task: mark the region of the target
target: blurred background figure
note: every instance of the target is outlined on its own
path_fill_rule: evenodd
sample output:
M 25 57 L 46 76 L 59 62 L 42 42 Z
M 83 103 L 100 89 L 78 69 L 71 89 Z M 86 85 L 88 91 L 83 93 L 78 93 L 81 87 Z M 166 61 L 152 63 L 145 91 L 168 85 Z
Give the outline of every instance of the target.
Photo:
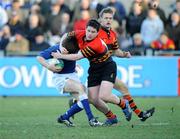
M 9 25 L 12 35 L 16 34 L 14 33 L 22 29 L 24 29 L 24 26 L 21 20 L 20 19 L 20 15 L 15 11 L 13 12 L 12 13 L 7 24 Z
M 142 39 L 142 37 L 140 33 L 135 33 L 133 36 L 133 44 L 129 47 L 129 51 L 130 51 L 132 55 L 137 56 L 143 56 L 145 52 L 145 48 L 146 48 Z
M 45 18 L 41 13 L 41 7 L 37 4 L 36 3 L 32 5 L 29 12 L 29 16 L 34 14 L 37 15 L 38 15 L 39 20 L 39 24 L 42 28 L 46 30 L 45 26 L 44 28 L 45 24 Z M 27 18 L 26 21 L 27 23 Z
M 85 10 L 89 11 L 90 17 L 91 18 L 97 18 L 98 17 L 95 8 L 94 10 L 92 6 L 91 8 L 90 1 L 91 0 L 80 0 L 80 2 L 77 2 L 74 8 L 73 12 L 74 14 L 73 15 L 72 22 L 76 22 L 74 21 L 78 20 L 82 18 L 81 15 L 81 11 Z
M 175 46 L 174 41 L 169 38 L 167 32 L 163 32 L 158 40 L 153 41 L 151 44 L 151 48 L 153 48 L 155 50 L 175 50 Z
M 8 44 L 11 39 L 12 41 L 12 38 L 10 28 L 8 25 L 6 25 L 1 29 L 0 30 L 0 51 L 1 49 L 4 53 L 5 56 L 6 54 L 6 47 Z
M 30 45 L 30 51 L 41 51 L 50 47 L 50 46 L 45 40 L 44 36 L 43 31 L 39 29 L 36 33 L 35 36 L 35 42 Z
M 172 13 L 170 18 L 171 18 L 170 22 L 167 24 L 166 29 L 168 33 L 170 38 L 174 41 L 176 48 L 176 50 L 180 50 L 180 15 L 176 12 L 174 12 Z
M 5 10 L 6 9 L 3 9 L 0 5 L 0 30 L 8 21 L 8 16 Z
M 164 26 L 162 21 L 159 17 L 156 12 L 157 11 L 153 9 L 149 9 L 148 11 L 148 15 L 146 19 L 143 22 L 141 28 L 141 35 L 144 42 L 146 46 L 150 46 L 151 42 L 158 39 L 163 31 L 164 31 Z
M 23 56 L 28 54 L 29 50 L 29 42 L 24 36 L 24 35 L 23 31 L 18 30 L 18 31 L 15 32 L 15 39 L 14 41 L 10 41 L 7 46 L 6 48 L 6 52 L 8 56 Z
M 126 30 L 129 35 L 130 33 L 130 36 L 132 36 L 136 33 L 139 33 L 140 31 L 143 20 L 146 18 L 146 13 L 143 11 L 142 6 L 143 5 L 139 5 L 136 1 L 136 3 L 133 3 L 133 5 L 132 9 L 127 17 L 126 22 Z
M 63 14 L 62 12 L 61 18 L 61 22 L 59 30 L 60 33 L 59 33 L 61 37 L 64 33 L 66 33 L 72 30 L 72 26 L 70 24 L 70 17 L 69 13 L 64 12 Z
M 82 10 L 81 13 L 81 18 L 75 21 L 73 26 L 73 30 L 85 30 L 87 22 L 88 22 L 90 18 L 90 14 L 88 10 Z
M 15 12 L 18 14 L 16 15 L 20 15 L 19 16 L 20 23 L 21 21 L 24 25 L 26 19 L 28 16 L 28 9 L 22 9 L 21 7 L 23 3 L 19 0 L 12 0 L 12 5 L 11 9 L 9 9 L 7 10 L 8 16 L 9 18 L 13 16 L 11 15 Z
M 113 8 L 115 13 L 114 17 L 115 21 L 116 19 L 121 26 L 123 20 L 125 19 L 126 15 L 126 10 L 124 6 L 120 1 L 116 0 L 109 0 L 109 1 L 106 6 L 114 7 Z
M 25 31 L 27 36 L 27 40 L 28 39 L 30 43 L 34 43 L 35 41 L 35 36 L 40 28 L 40 30 L 42 30 L 42 26 L 40 26 L 40 20 L 38 15 L 36 14 L 31 14 L 28 19 L 28 22 L 26 26 Z

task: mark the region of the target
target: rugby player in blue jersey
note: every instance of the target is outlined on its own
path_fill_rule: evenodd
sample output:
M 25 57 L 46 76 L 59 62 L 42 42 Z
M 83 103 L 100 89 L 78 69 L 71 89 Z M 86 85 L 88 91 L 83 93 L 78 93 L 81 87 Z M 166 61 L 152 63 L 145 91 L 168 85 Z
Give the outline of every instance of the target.
M 75 71 L 76 62 L 74 61 L 63 60 L 64 64 L 64 67 L 60 70 L 54 65 L 48 63 L 47 60 L 53 58 L 51 55 L 53 51 L 54 52 L 55 52 L 60 49 L 58 48 L 61 47 L 57 44 L 41 52 L 39 56 L 37 56 L 37 59 L 40 64 L 49 70 L 53 72 L 53 81 L 57 89 L 60 93 L 63 93 L 68 92 L 77 97 L 78 95 L 78 99 L 79 101 L 72 106 L 69 110 L 67 110 L 65 114 L 59 116 L 57 120 L 59 123 L 63 123 L 67 126 L 74 126 L 74 125 L 69 119 L 69 117 L 71 117 L 76 113 L 80 112 L 83 108 L 84 109 L 88 118 L 90 127 L 91 126 L 101 126 L 102 124 L 101 122 L 97 121 L 96 117 L 95 119 L 91 111 L 85 87 L 81 84 L 79 79 Z

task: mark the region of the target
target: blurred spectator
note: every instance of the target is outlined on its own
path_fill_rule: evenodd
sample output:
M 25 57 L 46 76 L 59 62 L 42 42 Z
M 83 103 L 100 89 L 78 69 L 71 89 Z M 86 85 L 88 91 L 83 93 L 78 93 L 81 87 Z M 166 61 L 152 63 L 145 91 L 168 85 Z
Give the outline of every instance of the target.
M 151 9 L 155 9 L 157 13 L 157 16 L 158 14 L 161 20 L 162 20 L 164 25 L 168 22 L 167 21 L 166 16 L 164 11 L 159 5 L 160 1 L 158 0 L 142 0 L 142 3 L 139 5 L 142 5 L 143 9 L 142 7 L 143 11 L 143 12 L 147 13 L 149 8 Z
M 152 0 L 149 2 L 150 8 L 151 8 L 155 9 L 161 20 L 163 21 L 164 25 L 166 25 L 167 21 L 166 16 L 164 11 L 159 5 L 160 1 L 158 0 Z
M 71 11 L 69 7 L 67 7 L 69 6 L 65 4 L 65 0 L 51 0 L 53 1 L 59 5 L 60 9 L 60 14 L 65 13 L 69 13 L 67 14 L 71 15 Z
M 159 17 L 154 9 L 149 9 L 148 13 L 148 17 L 143 21 L 141 28 L 141 32 L 142 38 L 146 46 L 150 46 L 151 42 L 155 40 L 159 39 L 159 38 L 161 34 L 164 30 L 164 26 L 162 21 Z
M 5 10 L 0 6 L 0 30 L 8 21 L 8 16 Z
M 175 9 L 173 11 L 178 13 L 180 16 L 180 0 L 176 0 L 175 7 Z
M 57 44 L 55 43 L 59 43 L 60 42 L 60 38 L 64 33 L 69 32 L 72 30 L 72 26 L 70 24 L 70 15 L 67 13 L 62 13 L 60 19 L 59 17 L 59 22 L 57 23 L 58 22 L 54 22 L 53 21 L 52 26 L 49 32 L 48 33 L 48 42 L 51 46 Z
M 129 48 L 132 44 L 132 39 L 130 35 L 127 35 L 125 31 L 122 27 L 123 26 L 119 26 L 119 28 L 115 28 L 117 29 L 115 31 L 119 34 L 117 35 L 118 39 L 118 43 L 120 47 L 121 50 L 125 51 L 129 51 Z
M 19 16 L 19 20 L 24 24 L 26 19 L 28 16 L 28 10 L 24 9 L 21 9 L 21 5 L 20 0 L 12 0 L 12 8 L 8 10 L 7 9 L 8 17 L 12 17 L 12 13 L 13 15 L 15 11 Z
M 2 7 L 7 10 L 11 8 L 12 4 L 11 6 L 12 0 L 0 0 L 0 7 Z
M 171 15 L 175 12 L 179 14 L 180 16 L 180 0 L 176 0 L 175 6 L 173 7 L 175 7 L 171 13 L 169 14 L 168 21 L 171 22 Z
M 128 33 L 132 36 L 136 33 L 140 32 L 141 26 L 141 25 L 143 21 L 146 17 L 145 11 L 144 13 L 142 10 L 142 5 L 139 5 L 139 3 L 134 3 L 133 6 L 132 12 L 131 10 L 127 18 L 126 23 L 126 29 L 127 33 Z
M 74 23 L 73 30 L 85 30 L 87 22 L 88 22 L 90 18 L 90 14 L 88 10 L 82 10 L 81 13 L 81 18 L 80 19 L 75 21 Z
M 70 24 L 70 15 L 67 13 L 63 13 L 61 17 L 61 24 L 59 32 L 60 32 L 60 36 L 61 36 L 65 33 L 69 32 L 73 29 L 72 28 Z
M 149 8 L 149 0 L 142 0 L 142 2 L 140 2 L 140 4 L 142 7 L 143 12 L 147 12 Z
M 161 35 L 159 40 L 156 40 L 151 43 L 151 48 L 153 48 L 155 50 L 174 50 L 175 48 L 175 46 L 174 41 L 169 38 L 168 37 L 167 33 L 165 32 L 164 31 Z
M 11 39 L 11 35 L 10 28 L 8 25 L 5 25 L 0 31 L 0 50 L 2 50 L 4 51 L 5 54 L 6 52 L 5 53 L 6 48 L 7 45 Z
M 50 45 L 45 41 L 43 32 L 40 30 L 38 30 L 35 35 L 35 42 L 31 44 L 30 49 L 30 51 L 41 51 L 50 47 Z
M 58 30 L 59 31 L 61 24 L 61 14 L 59 14 L 60 12 L 60 7 L 58 3 L 52 3 L 51 7 L 51 11 L 47 17 L 46 24 L 47 29 L 45 30 Z
M 40 12 L 41 9 L 39 5 L 37 4 L 33 4 L 30 9 L 30 13 L 29 11 L 30 14 L 29 15 L 33 14 L 37 14 L 39 18 L 39 25 L 43 28 L 44 28 L 45 22 L 45 18 Z
M 31 14 L 28 19 L 28 23 L 26 29 L 27 39 L 31 42 L 29 43 L 34 43 L 35 41 L 35 35 L 39 29 L 43 29 L 42 28 L 40 25 L 39 20 L 39 16 L 36 14 Z
M 23 30 L 24 29 L 24 25 L 23 24 L 20 20 L 20 16 L 15 10 L 11 15 L 10 20 L 9 18 L 8 24 L 11 30 L 12 35 L 16 34 L 14 33 L 20 30 Z
M 23 32 L 19 30 L 19 32 L 18 30 L 15 34 L 15 40 L 11 42 L 9 42 L 6 48 L 7 55 L 16 56 L 24 55 L 28 54 L 29 50 L 29 42 L 26 38 L 22 37 L 24 36 L 24 33 Z
M 167 24 L 169 25 L 166 26 L 166 29 L 168 33 L 170 38 L 175 42 L 176 50 L 180 50 L 180 17 L 178 13 L 177 12 L 173 12 L 171 15 L 171 22 Z
M 51 0 L 39 0 L 38 4 L 37 2 L 36 2 L 40 7 L 40 12 L 44 17 L 48 17 L 46 16 L 50 13 L 51 5 Z
M 146 48 L 143 42 L 142 37 L 140 33 L 135 33 L 133 36 L 133 44 L 130 46 L 129 51 L 130 51 L 132 55 L 139 56 L 144 55 L 145 48 Z
M 58 31 L 54 30 L 55 31 L 51 31 L 48 35 L 49 35 L 48 38 L 48 43 L 51 47 L 52 46 L 56 44 L 59 43 L 61 38 Z
M 120 25 L 122 24 L 122 20 L 125 19 L 126 15 L 126 11 L 124 6 L 120 1 L 114 0 L 109 0 L 109 4 L 108 2 L 107 6 L 113 7 L 115 11 L 114 19 L 117 20 Z
M 95 10 L 97 15 L 98 16 L 100 12 L 104 7 L 105 9 L 105 6 L 99 2 L 101 0 L 91 0 L 91 1 L 90 5 L 91 9 Z
M 93 18 L 97 18 L 97 14 L 95 9 L 93 9 L 90 5 L 90 0 L 80 0 L 80 4 L 78 1 L 75 6 L 74 11 L 72 22 L 76 21 L 77 20 L 81 19 L 81 11 L 86 10 L 88 10 L 90 14 L 90 17 Z

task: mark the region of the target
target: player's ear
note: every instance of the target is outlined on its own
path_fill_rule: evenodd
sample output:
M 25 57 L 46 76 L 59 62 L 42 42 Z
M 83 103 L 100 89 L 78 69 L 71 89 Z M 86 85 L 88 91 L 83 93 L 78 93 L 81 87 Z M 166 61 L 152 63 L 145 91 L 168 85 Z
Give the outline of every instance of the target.
M 101 25 L 101 22 L 102 18 L 100 16 L 97 20 Z

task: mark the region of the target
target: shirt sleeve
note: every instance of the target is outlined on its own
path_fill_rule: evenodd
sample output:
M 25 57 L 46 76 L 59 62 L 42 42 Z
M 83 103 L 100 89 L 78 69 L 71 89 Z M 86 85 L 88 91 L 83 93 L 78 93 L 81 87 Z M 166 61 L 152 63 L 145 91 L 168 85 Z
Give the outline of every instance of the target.
M 53 52 L 57 52 L 55 51 L 59 50 L 59 45 L 55 45 L 51 47 L 48 47 L 50 48 L 43 50 L 45 51 L 41 51 L 39 55 L 45 59 L 49 59 L 52 58 L 51 52 L 52 53 Z

